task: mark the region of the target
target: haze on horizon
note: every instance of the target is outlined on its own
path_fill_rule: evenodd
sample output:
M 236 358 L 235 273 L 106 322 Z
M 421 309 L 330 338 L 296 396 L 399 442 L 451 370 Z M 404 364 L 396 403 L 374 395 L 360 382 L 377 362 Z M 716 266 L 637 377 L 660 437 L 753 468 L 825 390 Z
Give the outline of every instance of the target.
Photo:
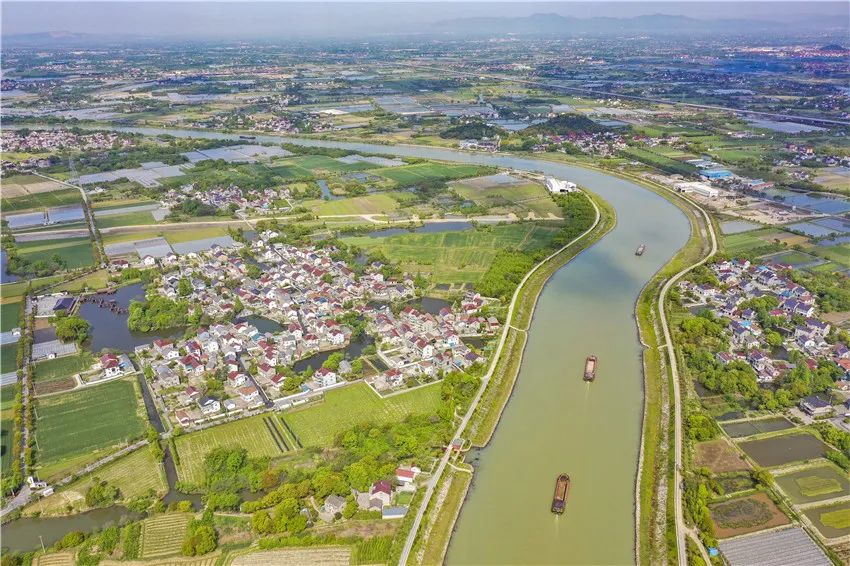
M 582 18 L 630 18 L 654 14 L 679 15 L 699 19 L 747 19 L 791 23 L 814 30 L 819 23 L 847 17 L 847 4 L 843 2 L 621 2 L 475 2 L 389 3 L 231 2 L 4 2 L 2 6 L 2 33 L 4 37 L 31 34 L 65 32 L 77 34 L 178 37 L 189 39 L 227 39 L 341 37 L 429 33 L 437 22 L 466 18 L 489 17 L 520 18 L 538 14 L 554 14 Z

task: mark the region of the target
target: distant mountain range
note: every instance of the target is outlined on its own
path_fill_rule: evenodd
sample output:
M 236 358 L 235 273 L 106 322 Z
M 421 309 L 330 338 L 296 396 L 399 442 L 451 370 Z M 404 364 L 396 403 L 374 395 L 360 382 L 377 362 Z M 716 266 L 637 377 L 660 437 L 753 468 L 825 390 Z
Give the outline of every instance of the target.
M 668 35 L 717 34 L 749 34 L 761 32 L 798 31 L 802 29 L 840 30 L 849 28 L 846 19 L 821 17 L 801 18 L 800 22 L 793 24 L 764 20 L 742 19 L 718 19 L 706 20 L 674 15 L 656 14 L 625 18 L 602 17 L 580 18 L 550 13 L 546 14 L 535 14 L 525 17 L 480 17 L 438 21 L 431 27 L 435 32 L 485 35 L 494 34 L 543 35 L 611 35 L 634 34 Z

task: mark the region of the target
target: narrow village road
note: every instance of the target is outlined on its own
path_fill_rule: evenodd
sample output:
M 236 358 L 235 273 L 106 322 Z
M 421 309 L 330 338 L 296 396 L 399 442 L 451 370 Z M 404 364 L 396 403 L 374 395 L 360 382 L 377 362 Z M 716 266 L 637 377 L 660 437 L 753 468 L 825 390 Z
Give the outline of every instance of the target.
M 499 360 L 510 329 L 511 329 L 515 307 L 521 292 L 528 279 L 541 267 L 565 250 L 571 247 L 593 231 L 598 225 L 601 219 L 601 213 L 595 202 L 590 199 L 596 214 L 594 222 L 590 228 L 534 266 L 521 280 L 512 297 L 501 336 L 487 372 L 482 378 L 480 386 L 467 411 L 456 430 L 455 438 L 461 437 L 473 415 L 494 372 Z M 406 566 L 423 518 L 435 490 L 452 454 L 452 446 L 448 445 L 432 477 L 427 481 L 424 497 L 418 508 L 412 525 L 406 539 L 399 561 L 399 566 Z
M 667 280 L 663 286 L 658 299 L 658 312 L 662 327 L 664 341 L 673 383 L 674 435 L 674 454 L 675 458 L 674 471 L 674 505 L 678 562 L 679 566 L 687 566 L 687 550 L 685 538 L 686 534 L 692 537 L 707 564 L 711 563 L 704 546 L 694 531 L 686 525 L 684 518 L 682 497 L 684 488 L 682 475 L 683 467 L 682 411 L 683 409 L 680 382 L 675 351 L 665 310 L 665 304 L 668 292 L 676 282 L 693 269 L 704 264 L 716 254 L 718 247 L 713 225 L 709 216 L 704 209 L 690 199 L 680 195 L 702 214 L 706 229 L 711 241 L 711 250 L 707 255 L 697 262 L 685 268 Z

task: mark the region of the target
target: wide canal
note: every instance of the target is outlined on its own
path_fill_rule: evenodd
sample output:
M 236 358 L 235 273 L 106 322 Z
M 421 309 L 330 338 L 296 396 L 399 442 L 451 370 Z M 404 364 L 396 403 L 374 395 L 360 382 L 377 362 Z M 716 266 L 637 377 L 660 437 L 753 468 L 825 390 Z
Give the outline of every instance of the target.
M 536 171 L 579 183 L 604 198 L 617 210 L 618 223 L 612 232 L 557 272 L 544 287 L 533 319 L 517 383 L 491 443 L 478 454 L 473 482 L 450 544 L 447 560 L 450 564 L 619 564 L 634 562 L 635 489 L 643 400 L 641 353 L 633 312 L 635 303 L 643 286 L 687 241 L 690 226 L 684 214 L 669 201 L 634 183 L 592 170 L 531 159 L 413 146 L 395 146 L 258 136 L 256 141 L 349 149 L 355 151 L 447 160 Z M 567 472 L 573 481 L 566 513 L 557 517 L 549 511 L 556 475 Z M 137 133 L 239 140 L 239 136 L 199 131 L 122 128 Z M 596 381 L 590 385 L 581 380 L 585 357 L 592 354 L 600 358 Z M 642 257 L 635 256 L 635 249 L 643 242 L 648 248 Z

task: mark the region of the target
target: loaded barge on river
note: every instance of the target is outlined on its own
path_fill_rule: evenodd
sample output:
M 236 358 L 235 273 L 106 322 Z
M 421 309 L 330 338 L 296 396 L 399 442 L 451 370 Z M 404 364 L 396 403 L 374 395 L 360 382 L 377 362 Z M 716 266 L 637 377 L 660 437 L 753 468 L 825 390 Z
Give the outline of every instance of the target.
M 551 511 L 556 514 L 563 514 L 565 509 L 570 487 L 570 477 L 566 474 L 562 474 L 557 477 Z
M 595 380 L 598 361 L 596 356 L 591 355 L 587 357 L 584 372 L 584 381 L 591 381 Z

